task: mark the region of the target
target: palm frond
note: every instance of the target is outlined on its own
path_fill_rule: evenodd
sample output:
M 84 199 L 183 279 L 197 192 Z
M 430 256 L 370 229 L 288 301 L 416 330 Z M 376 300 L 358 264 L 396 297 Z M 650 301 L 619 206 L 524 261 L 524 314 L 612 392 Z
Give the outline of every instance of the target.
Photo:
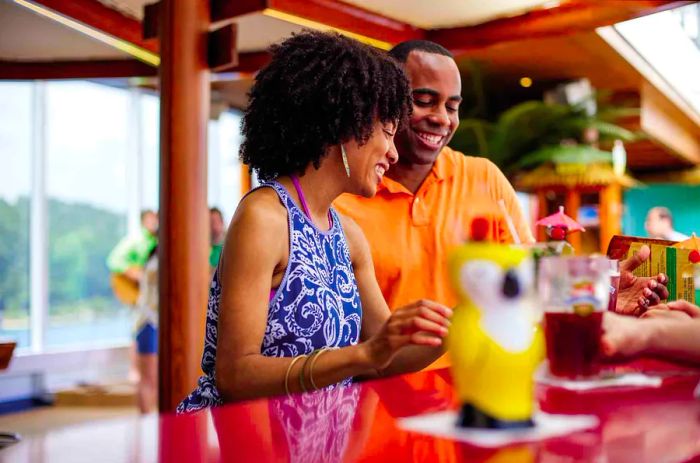
M 612 163 L 612 154 L 587 145 L 558 145 L 554 146 L 546 146 L 530 153 L 523 157 L 513 164 L 512 169 L 519 169 L 530 168 L 548 162 L 556 164 L 575 164 L 608 163 Z

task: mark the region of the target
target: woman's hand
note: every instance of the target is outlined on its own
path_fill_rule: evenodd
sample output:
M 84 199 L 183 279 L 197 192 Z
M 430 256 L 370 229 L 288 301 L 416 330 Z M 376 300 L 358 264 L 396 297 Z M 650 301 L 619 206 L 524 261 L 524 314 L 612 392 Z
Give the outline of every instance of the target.
M 382 370 L 388 366 L 399 351 L 404 347 L 410 345 L 416 345 L 432 347 L 442 346 L 443 340 L 447 335 L 453 310 L 445 306 L 429 300 L 421 300 L 395 310 L 378 332 L 363 344 L 369 364 L 378 370 Z

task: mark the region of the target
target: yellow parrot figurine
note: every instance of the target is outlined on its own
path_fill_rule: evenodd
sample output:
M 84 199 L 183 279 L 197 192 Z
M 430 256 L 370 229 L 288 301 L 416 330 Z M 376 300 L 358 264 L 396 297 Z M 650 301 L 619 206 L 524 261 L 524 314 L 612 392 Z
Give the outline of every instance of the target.
M 532 427 L 534 373 L 544 354 L 544 344 L 541 330 L 535 320 L 532 295 L 533 264 L 528 251 L 517 247 L 486 242 L 488 222 L 477 217 L 471 224 L 471 240 L 455 249 L 449 257 L 449 268 L 452 281 L 459 298 L 448 335 L 447 344 L 452 361 L 453 378 L 462 407 L 458 425 L 464 427 L 504 429 Z

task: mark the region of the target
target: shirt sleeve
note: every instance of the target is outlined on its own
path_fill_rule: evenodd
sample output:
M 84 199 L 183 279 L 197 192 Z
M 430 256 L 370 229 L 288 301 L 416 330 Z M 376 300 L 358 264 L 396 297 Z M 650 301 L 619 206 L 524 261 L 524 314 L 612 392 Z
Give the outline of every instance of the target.
M 133 256 L 134 240 L 128 237 L 121 240 L 110 253 L 106 261 L 109 271 L 113 273 L 124 273 L 126 270 L 135 265 Z

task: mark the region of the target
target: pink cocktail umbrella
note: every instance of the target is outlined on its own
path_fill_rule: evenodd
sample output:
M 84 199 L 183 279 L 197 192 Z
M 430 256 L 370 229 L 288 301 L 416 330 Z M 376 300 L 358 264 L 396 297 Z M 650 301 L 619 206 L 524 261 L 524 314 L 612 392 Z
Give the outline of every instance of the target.
M 535 225 L 544 226 L 549 230 L 559 230 L 563 231 L 564 236 L 551 236 L 556 239 L 565 239 L 566 234 L 578 231 L 585 231 L 585 228 L 572 218 L 565 214 L 563 206 L 559 206 L 559 211 L 556 213 L 543 218 L 537 221 Z

